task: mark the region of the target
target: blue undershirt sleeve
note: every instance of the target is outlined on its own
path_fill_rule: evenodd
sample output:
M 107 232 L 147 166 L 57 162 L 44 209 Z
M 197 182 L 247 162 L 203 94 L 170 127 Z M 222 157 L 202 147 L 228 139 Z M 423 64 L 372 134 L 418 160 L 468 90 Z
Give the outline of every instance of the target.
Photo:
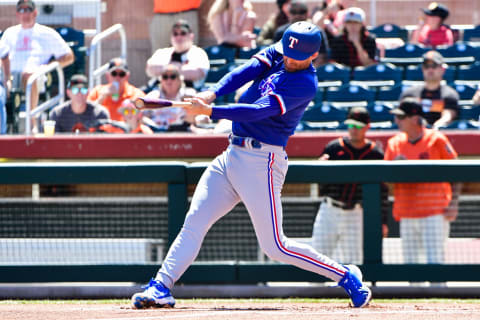
M 215 93 L 217 97 L 233 92 L 241 87 L 248 82 L 255 79 L 268 69 L 268 66 L 254 57 L 244 64 L 236 68 L 224 76 L 219 82 L 209 89 Z

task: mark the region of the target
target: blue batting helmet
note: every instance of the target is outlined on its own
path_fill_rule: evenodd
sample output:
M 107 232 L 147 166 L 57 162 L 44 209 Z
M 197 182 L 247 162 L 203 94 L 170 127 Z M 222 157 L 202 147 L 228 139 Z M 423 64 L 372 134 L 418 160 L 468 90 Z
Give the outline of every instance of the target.
M 311 23 L 304 21 L 300 21 L 290 25 L 284 33 L 281 40 L 275 44 L 275 49 L 280 53 L 292 59 L 299 60 L 305 60 L 314 54 L 314 53 L 319 51 L 322 38 L 321 32 L 317 26 Z

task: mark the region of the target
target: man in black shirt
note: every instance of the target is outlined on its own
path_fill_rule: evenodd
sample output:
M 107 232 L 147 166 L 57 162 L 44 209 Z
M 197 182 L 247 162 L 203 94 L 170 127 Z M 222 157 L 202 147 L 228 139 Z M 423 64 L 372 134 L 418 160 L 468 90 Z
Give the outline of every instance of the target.
M 324 185 L 321 192 L 324 197 L 316 217 L 313 229 L 312 241 L 315 249 L 331 256 L 335 253 L 339 253 L 338 259 L 344 263 L 362 264 L 363 256 L 363 217 L 361 185 L 353 183 L 354 184 L 330 184 Z M 350 110 L 345 123 L 348 127 L 348 137 L 343 137 L 333 140 L 327 144 L 320 158 L 322 160 L 383 160 L 384 156 L 382 149 L 374 142 L 367 139 L 366 134 L 370 126 L 370 117 L 368 111 L 362 107 L 355 107 Z M 382 214 L 384 234 L 386 236 L 386 214 Z M 383 185 L 383 202 L 388 196 L 387 188 Z
M 459 97 L 458 93 L 450 86 L 441 83 L 445 70 L 445 66 L 442 55 L 436 51 L 432 50 L 424 54 L 423 59 L 422 68 L 424 80 L 424 84 L 407 88 L 401 95 L 400 100 L 406 97 L 415 97 L 421 99 L 424 115 L 424 119 L 434 128 L 438 128 L 446 125 L 457 118 L 459 111 L 459 107 L 458 103 Z

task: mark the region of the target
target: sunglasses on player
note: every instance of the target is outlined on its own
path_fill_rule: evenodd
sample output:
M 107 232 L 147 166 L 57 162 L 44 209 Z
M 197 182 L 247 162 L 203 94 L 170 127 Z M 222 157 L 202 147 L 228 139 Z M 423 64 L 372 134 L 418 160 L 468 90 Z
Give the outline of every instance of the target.
M 117 76 L 122 78 L 126 76 L 126 72 L 124 71 L 113 71 L 109 74 L 111 74 L 111 76 L 116 77 L 117 77 Z
M 70 89 L 72 93 L 72 94 L 77 95 L 79 93 L 83 94 L 81 95 L 86 95 L 88 92 L 88 88 L 84 87 L 80 88 L 78 87 L 74 87 Z
M 162 74 L 162 78 L 163 80 L 167 80 L 169 79 L 174 80 L 178 78 L 178 75 L 174 74 L 164 74 L 163 76 Z

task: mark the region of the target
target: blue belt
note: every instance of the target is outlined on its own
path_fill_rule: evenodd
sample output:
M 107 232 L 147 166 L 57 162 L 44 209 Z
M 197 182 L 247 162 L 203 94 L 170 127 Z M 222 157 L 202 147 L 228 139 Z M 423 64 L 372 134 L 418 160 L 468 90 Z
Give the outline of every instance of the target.
M 238 136 L 230 135 L 229 139 L 231 144 L 242 147 L 249 147 L 257 149 L 261 149 L 262 147 L 262 143 L 255 139 L 247 137 L 242 137 Z

